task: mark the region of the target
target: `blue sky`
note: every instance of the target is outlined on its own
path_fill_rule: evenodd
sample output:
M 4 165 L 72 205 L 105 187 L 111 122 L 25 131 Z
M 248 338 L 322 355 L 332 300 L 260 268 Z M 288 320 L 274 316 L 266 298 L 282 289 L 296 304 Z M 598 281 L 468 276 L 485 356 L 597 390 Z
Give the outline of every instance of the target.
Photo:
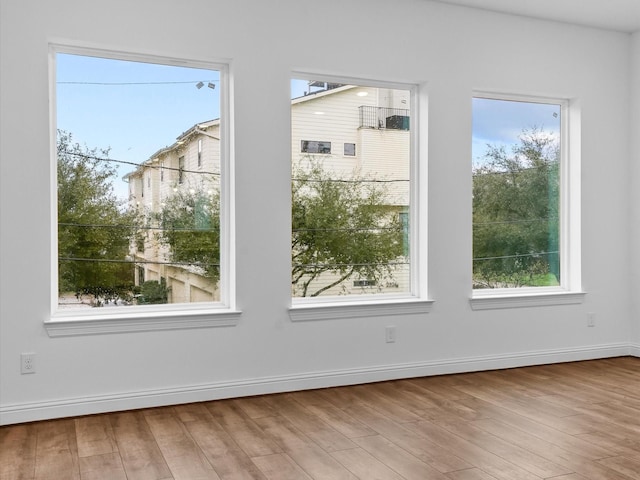
M 559 139 L 560 127 L 560 105 L 499 100 L 480 98 L 473 98 L 472 148 L 472 157 L 474 164 L 481 162 L 487 150 L 487 144 L 498 146 L 504 146 L 508 148 L 517 143 L 520 135 L 524 129 L 532 130 L 533 126 L 546 133 L 552 134 Z
M 111 148 L 110 158 L 138 163 L 145 161 L 159 149 L 172 144 L 179 135 L 197 123 L 220 117 L 220 76 L 218 71 L 124 61 L 65 54 L 58 54 L 56 59 L 57 67 L 56 77 L 57 127 L 73 134 L 74 140 L 91 148 Z M 126 184 L 117 181 L 116 190 L 120 196 L 127 195 Z M 132 166 L 119 166 L 120 177 L 130 171 Z M 199 89 L 195 86 L 201 80 L 205 85 Z M 214 89 L 206 87 L 209 82 L 215 85 Z
M 57 128 L 71 132 L 76 141 L 91 148 L 111 148 L 110 158 L 138 163 L 145 161 L 160 148 L 171 145 L 180 134 L 198 123 L 220 117 L 220 78 L 219 71 L 142 63 L 66 54 L 57 54 Z M 537 127 L 557 135 L 560 127 L 559 107 L 555 105 L 492 100 L 473 98 L 472 158 L 474 162 L 480 161 L 486 151 L 486 144 L 510 146 L 517 143 L 519 134 L 526 128 Z M 301 96 L 306 89 L 306 80 L 291 80 L 292 98 Z M 124 198 L 127 194 L 127 185 L 120 181 L 116 185 L 116 192 Z M 120 178 L 133 167 L 120 165 L 119 171 Z M 198 82 L 204 82 L 202 89 L 195 88 Z M 210 82 L 217 87 L 213 90 L 206 85 Z

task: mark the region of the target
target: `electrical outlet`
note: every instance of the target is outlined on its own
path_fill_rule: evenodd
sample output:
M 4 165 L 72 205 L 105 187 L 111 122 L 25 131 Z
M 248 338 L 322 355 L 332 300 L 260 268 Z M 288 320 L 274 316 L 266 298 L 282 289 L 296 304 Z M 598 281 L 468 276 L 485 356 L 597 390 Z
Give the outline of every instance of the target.
M 396 340 L 396 327 L 394 326 L 387 326 L 385 332 L 386 338 L 386 342 L 389 343 L 394 343 Z
M 590 327 L 595 327 L 595 313 L 587 313 L 587 326 Z
M 28 374 L 35 373 L 35 361 L 36 353 L 21 353 L 21 374 Z

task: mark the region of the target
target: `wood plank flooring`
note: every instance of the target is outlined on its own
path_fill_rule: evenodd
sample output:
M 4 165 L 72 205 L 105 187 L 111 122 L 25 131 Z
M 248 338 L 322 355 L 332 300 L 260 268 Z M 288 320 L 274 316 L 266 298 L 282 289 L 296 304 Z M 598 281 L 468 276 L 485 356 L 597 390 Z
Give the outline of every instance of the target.
M 56 479 L 189 480 L 209 479 L 240 480 L 326 479 L 331 480 L 640 480 L 640 358 L 620 358 L 394 381 L 365 385 L 233 399 L 0 427 L 0 480 Z

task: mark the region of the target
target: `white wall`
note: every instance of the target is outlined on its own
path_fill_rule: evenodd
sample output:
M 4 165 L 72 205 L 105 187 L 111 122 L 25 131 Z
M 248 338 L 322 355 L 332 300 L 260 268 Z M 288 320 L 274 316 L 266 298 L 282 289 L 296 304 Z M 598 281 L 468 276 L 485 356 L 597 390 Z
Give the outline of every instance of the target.
M 630 193 L 628 119 L 631 38 L 626 35 L 493 14 L 421 0 L 299 1 L 262 2 L 257 0 L 167 2 L 115 0 L 107 2 L 1 0 L 0 253 L 0 422 L 9 423 L 34 419 L 236 395 L 425 374 L 624 354 L 628 352 L 631 327 L 628 259 L 631 248 L 628 226 Z M 106 48 L 202 60 L 230 59 L 233 79 L 237 189 L 238 304 L 244 313 L 237 327 L 56 338 L 48 338 L 42 323 L 50 314 L 50 197 L 47 42 L 61 40 Z M 289 198 L 290 194 L 289 79 L 293 70 L 425 84 L 429 99 L 429 291 L 435 303 L 430 314 L 293 323 L 289 319 Z M 475 89 L 572 98 L 580 105 L 582 122 L 583 284 L 588 293 L 582 305 L 471 311 L 471 179 L 470 175 L 471 91 Z M 19 375 L 19 353 L 37 352 L 37 374 Z M 384 325 L 397 325 L 397 343 L 385 344 Z M 586 328 L 586 312 L 596 313 L 597 327 Z

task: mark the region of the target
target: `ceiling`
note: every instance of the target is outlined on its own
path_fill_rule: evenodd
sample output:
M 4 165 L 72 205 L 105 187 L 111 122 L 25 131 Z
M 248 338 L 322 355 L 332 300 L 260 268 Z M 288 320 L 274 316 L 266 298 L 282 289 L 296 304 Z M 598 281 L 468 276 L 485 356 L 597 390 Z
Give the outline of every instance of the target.
M 486 10 L 568 23 L 629 33 L 640 31 L 640 0 L 434 0 L 439 2 L 466 6 Z

